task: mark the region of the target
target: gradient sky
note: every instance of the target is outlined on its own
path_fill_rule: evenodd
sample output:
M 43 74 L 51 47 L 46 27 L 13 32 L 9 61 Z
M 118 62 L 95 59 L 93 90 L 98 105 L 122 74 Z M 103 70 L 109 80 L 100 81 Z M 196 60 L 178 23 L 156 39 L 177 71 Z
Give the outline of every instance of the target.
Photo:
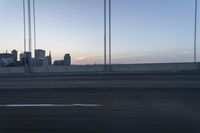
M 184 62 L 193 61 L 193 48 L 194 14 L 194 0 L 112 0 L 112 42 L 113 63 L 138 63 L 161 62 Z M 103 32 L 103 0 L 36 0 L 37 37 L 37 47 L 52 52 L 54 59 L 62 59 L 65 53 L 70 53 L 74 64 L 98 64 L 103 62 Z M 0 52 L 10 51 L 14 48 L 21 52 L 23 51 L 23 31 L 22 0 L 0 0 Z M 199 41 L 198 39 L 198 53 L 200 52 Z M 200 25 L 198 28 L 198 36 L 200 35 L 199 32 Z

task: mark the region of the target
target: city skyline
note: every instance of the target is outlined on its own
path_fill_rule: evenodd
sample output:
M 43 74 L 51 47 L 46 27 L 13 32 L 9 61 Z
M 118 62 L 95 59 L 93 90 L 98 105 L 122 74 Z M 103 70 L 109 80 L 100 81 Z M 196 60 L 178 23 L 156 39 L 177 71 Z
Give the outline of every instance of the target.
M 5 67 L 43 67 L 60 66 L 70 66 L 71 64 L 71 56 L 69 53 L 65 54 L 64 55 L 62 59 L 56 60 L 52 62 L 52 56 L 50 51 L 48 54 L 46 52 L 48 51 L 41 49 L 35 49 L 34 52 L 34 56 L 32 52 L 26 51 L 22 53 L 18 53 L 18 51 L 14 49 L 11 51 L 7 51 L 4 53 L 0 53 L 0 68 Z
M 163 1 L 153 0 L 155 2 L 144 0 L 124 0 L 112 0 L 112 31 L 113 35 L 112 37 L 113 45 L 112 50 L 113 63 L 118 63 L 122 64 L 127 63 L 169 62 L 188 62 L 193 61 L 193 40 L 194 8 L 194 1 L 187 0 L 180 2 L 176 0 Z M 37 39 L 37 43 L 38 49 L 45 49 L 48 51 L 52 51 L 54 60 L 61 58 L 64 53 L 71 53 L 73 59 L 73 64 L 103 64 L 103 0 L 87 0 L 83 1 L 77 0 L 59 0 L 59 3 L 55 0 L 36 0 Z M 16 0 L 9 1 L 7 0 L 0 0 L 0 17 L 4 19 L 0 24 L 1 29 L 0 34 L 2 37 L 0 43 L 6 45 L 1 48 L 0 52 L 9 51 L 16 47 L 19 52 L 23 52 L 23 26 L 22 5 L 22 1 Z M 197 54 L 199 55 L 200 49 L 198 48 Z

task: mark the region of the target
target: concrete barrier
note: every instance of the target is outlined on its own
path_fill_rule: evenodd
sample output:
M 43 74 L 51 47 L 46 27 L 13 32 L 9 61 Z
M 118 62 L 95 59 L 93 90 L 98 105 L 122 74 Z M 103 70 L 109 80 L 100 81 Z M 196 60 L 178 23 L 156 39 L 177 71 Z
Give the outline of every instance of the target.
M 154 64 L 138 64 L 122 65 L 113 65 L 112 67 L 112 71 L 117 72 L 160 72 L 167 71 L 171 72 L 188 71 L 199 71 L 200 69 L 200 63 L 158 63 Z
M 25 68 L 23 67 L 9 67 L 7 68 L 0 68 L 0 74 L 23 74 L 25 72 Z
M 155 64 L 132 64 L 116 65 L 112 65 L 112 72 L 173 72 L 192 71 L 200 71 L 200 63 L 157 63 Z M 0 68 L 0 74 L 22 74 L 27 72 L 36 73 L 87 73 L 94 72 L 92 73 L 99 72 L 104 72 L 104 65 L 74 65 L 70 66 L 56 66 L 36 67 L 31 67 L 31 70 L 29 71 L 23 67 L 18 67 L 4 68 Z
M 38 67 L 32 67 L 32 73 L 72 73 L 87 72 L 100 72 L 104 71 L 104 66 L 102 65 L 75 65 L 73 66 L 54 66 Z

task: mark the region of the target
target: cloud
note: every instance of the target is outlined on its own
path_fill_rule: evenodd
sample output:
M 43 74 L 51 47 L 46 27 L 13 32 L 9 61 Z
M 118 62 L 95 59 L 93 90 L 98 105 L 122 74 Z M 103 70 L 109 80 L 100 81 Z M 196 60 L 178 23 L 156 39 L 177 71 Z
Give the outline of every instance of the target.
M 81 57 L 76 57 L 74 60 L 74 64 L 102 64 L 103 62 L 103 56 L 79 56 Z
M 83 57 L 78 57 L 77 56 L 76 61 L 80 61 L 85 60 L 92 57 L 88 56 L 81 56 Z
M 183 54 L 191 54 L 193 52 L 189 51 L 183 51 Z
M 114 57 L 113 56 L 114 60 L 119 60 L 128 59 L 133 58 L 131 59 L 143 57 L 149 55 L 145 53 L 137 53 L 139 54 L 129 55 L 115 56 Z
M 160 54 L 154 53 L 139 53 L 131 54 L 117 55 L 113 55 L 112 58 L 112 63 L 115 64 L 129 64 L 146 63 L 152 63 L 177 62 L 190 62 L 192 58 L 190 55 L 191 51 L 182 51 L 182 54 L 174 53 L 158 53 Z M 90 55 L 92 56 L 81 56 L 74 58 L 73 63 L 74 64 L 102 64 L 104 63 L 104 59 L 103 55 L 101 56 L 94 56 Z

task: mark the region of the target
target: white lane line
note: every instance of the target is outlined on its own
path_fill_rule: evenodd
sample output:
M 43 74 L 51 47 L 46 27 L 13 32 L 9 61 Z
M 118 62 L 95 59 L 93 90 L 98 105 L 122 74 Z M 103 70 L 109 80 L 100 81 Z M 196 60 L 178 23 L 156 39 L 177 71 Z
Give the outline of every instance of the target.
M 8 108 L 17 107 L 100 107 L 103 105 L 97 104 L 8 104 L 6 105 L 0 105 L 0 107 L 10 107 Z

